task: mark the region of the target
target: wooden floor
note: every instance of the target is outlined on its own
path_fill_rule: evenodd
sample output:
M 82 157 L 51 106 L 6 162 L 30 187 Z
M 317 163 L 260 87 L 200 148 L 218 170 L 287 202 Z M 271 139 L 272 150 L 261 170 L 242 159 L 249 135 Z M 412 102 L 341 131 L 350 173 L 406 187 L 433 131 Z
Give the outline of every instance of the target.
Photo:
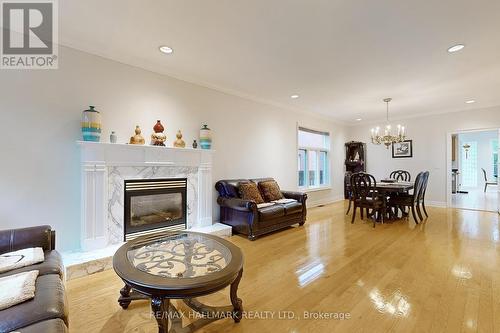
M 465 188 L 461 189 L 469 193 L 460 193 L 452 194 L 451 206 L 458 208 L 481 210 L 489 211 L 493 212 L 497 211 L 498 207 L 498 190 L 497 186 L 489 186 L 485 193 L 483 187 L 477 188 Z
M 245 269 L 239 292 L 247 316 L 237 325 L 230 319 L 224 319 L 206 326 L 200 332 L 448 332 L 500 332 L 500 232 L 498 215 L 494 213 L 452 209 L 429 208 L 430 219 L 416 227 L 411 219 L 373 227 L 370 222 L 358 220 L 353 225 L 344 214 L 345 203 L 340 203 L 309 210 L 308 222 L 303 227 L 291 228 L 250 242 L 246 238 L 234 236 L 229 240 L 243 249 L 245 257 Z M 156 321 L 150 317 L 150 305 L 145 300 L 132 303 L 128 310 L 122 310 L 116 302 L 122 283 L 112 270 L 67 282 L 70 311 L 70 332 L 157 332 Z M 219 304 L 229 304 L 228 289 L 203 300 Z M 319 314 L 323 313 L 336 318 L 349 315 L 350 319 L 306 319 L 304 312 Z M 291 319 L 277 318 L 284 317 L 294 315 Z

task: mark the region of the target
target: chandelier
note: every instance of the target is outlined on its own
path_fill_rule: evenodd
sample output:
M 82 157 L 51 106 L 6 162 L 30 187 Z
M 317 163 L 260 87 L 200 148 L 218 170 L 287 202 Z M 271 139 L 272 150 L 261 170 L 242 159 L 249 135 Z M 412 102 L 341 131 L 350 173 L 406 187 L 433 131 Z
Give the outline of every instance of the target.
M 380 127 L 372 128 L 371 131 L 371 139 L 372 143 L 377 145 L 384 144 L 387 149 L 394 143 L 398 143 L 404 141 L 406 137 L 405 136 L 405 127 L 398 124 L 397 127 L 397 133 L 393 134 L 391 126 L 389 122 L 389 104 L 392 100 L 392 98 L 386 98 L 383 100 L 386 104 L 386 115 L 387 123 L 385 127 L 383 136 L 380 133 Z

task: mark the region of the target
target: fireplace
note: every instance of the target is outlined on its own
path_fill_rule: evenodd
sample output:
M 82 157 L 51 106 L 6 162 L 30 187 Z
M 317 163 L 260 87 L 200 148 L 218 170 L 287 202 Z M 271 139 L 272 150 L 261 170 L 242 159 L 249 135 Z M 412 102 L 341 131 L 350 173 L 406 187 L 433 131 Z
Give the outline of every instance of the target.
M 133 180 L 125 180 L 124 222 L 124 241 L 130 240 L 142 235 L 163 231 L 167 231 L 182 230 L 186 229 L 187 215 L 186 193 L 187 193 L 187 178 L 175 178 L 173 179 L 155 179 Z

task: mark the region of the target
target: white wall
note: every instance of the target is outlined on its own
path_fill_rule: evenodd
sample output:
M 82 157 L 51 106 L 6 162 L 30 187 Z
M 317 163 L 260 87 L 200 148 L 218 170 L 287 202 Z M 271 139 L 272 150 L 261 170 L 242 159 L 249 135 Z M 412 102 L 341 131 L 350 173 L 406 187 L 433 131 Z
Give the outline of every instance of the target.
M 386 150 L 383 146 L 374 145 L 370 143 L 370 129 L 378 124 L 372 123 L 362 124 L 352 127 L 349 134 L 349 139 L 367 142 L 367 172 L 374 174 L 378 178 L 387 177 L 392 170 L 401 169 L 410 171 L 414 178 L 419 171 L 430 170 L 430 176 L 426 200 L 438 205 L 446 205 L 446 192 L 447 174 L 452 172 L 447 167 L 446 163 L 448 133 L 455 132 L 461 130 L 490 129 L 500 127 L 500 107 L 481 109 L 411 118 L 392 122 L 394 124 L 400 123 L 406 126 L 408 139 L 413 139 L 413 158 L 392 159 L 391 149 Z M 377 125 L 385 125 L 383 121 Z
M 145 137 L 149 136 L 157 119 L 162 119 L 170 145 L 174 141 L 176 129 L 181 129 L 188 146 L 197 135 L 201 124 L 206 123 L 214 130 L 214 147 L 217 151 L 215 157 L 213 179 L 273 176 L 278 180 L 282 188 L 293 190 L 297 188 L 296 124 L 332 132 L 332 190 L 310 193 L 310 202 L 319 203 L 331 201 L 342 196 L 344 145 L 346 139 L 345 128 L 330 121 L 292 112 L 230 95 L 63 47 L 60 48 L 60 70 L 18 71 L 0 71 L 0 110 L 2 119 L 0 149 L 2 154 L 0 196 L 0 229 L 47 224 L 52 225 L 58 232 L 57 242 L 60 249 L 74 249 L 79 247 L 80 193 L 79 152 L 75 142 L 81 138 L 80 127 L 81 111 L 89 105 L 95 105 L 103 114 L 103 140 L 107 141 L 111 130 L 117 131 L 119 142 L 127 142 L 137 123 L 141 126 Z M 214 190 L 214 218 L 219 219 Z
M 477 184 L 476 188 L 484 188 L 484 176 L 481 168 L 484 168 L 490 181 L 494 181 L 493 172 L 493 161 L 492 140 L 498 140 L 498 131 L 481 131 L 479 132 L 474 132 L 460 133 L 458 136 L 458 144 L 460 160 L 461 162 L 465 156 L 465 150 L 462 148 L 465 143 L 474 141 L 477 142 Z M 460 173 L 462 176 L 463 172 Z M 462 185 L 463 181 L 461 181 Z

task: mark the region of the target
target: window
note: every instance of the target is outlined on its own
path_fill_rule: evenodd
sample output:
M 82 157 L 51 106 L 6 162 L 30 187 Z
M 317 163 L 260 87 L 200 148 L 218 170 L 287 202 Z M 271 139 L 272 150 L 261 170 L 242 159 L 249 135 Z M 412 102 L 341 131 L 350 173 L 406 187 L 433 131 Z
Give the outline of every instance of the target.
M 493 140 L 492 143 L 492 151 L 493 169 L 493 174 L 494 176 L 498 176 L 498 158 L 499 144 L 498 146 L 499 141 L 497 140 Z
M 477 187 L 478 174 L 477 151 L 477 141 L 472 141 L 470 142 L 463 142 L 462 146 L 467 143 L 470 147 L 467 152 L 463 151 L 461 153 L 461 185 L 465 187 Z
M 330 148 L 330 136 L 328 132 L 324 132 L 298 127 L 298 187 L 305 189 L 310 189 L 328 187 L 330 184 L 329 152 Z

